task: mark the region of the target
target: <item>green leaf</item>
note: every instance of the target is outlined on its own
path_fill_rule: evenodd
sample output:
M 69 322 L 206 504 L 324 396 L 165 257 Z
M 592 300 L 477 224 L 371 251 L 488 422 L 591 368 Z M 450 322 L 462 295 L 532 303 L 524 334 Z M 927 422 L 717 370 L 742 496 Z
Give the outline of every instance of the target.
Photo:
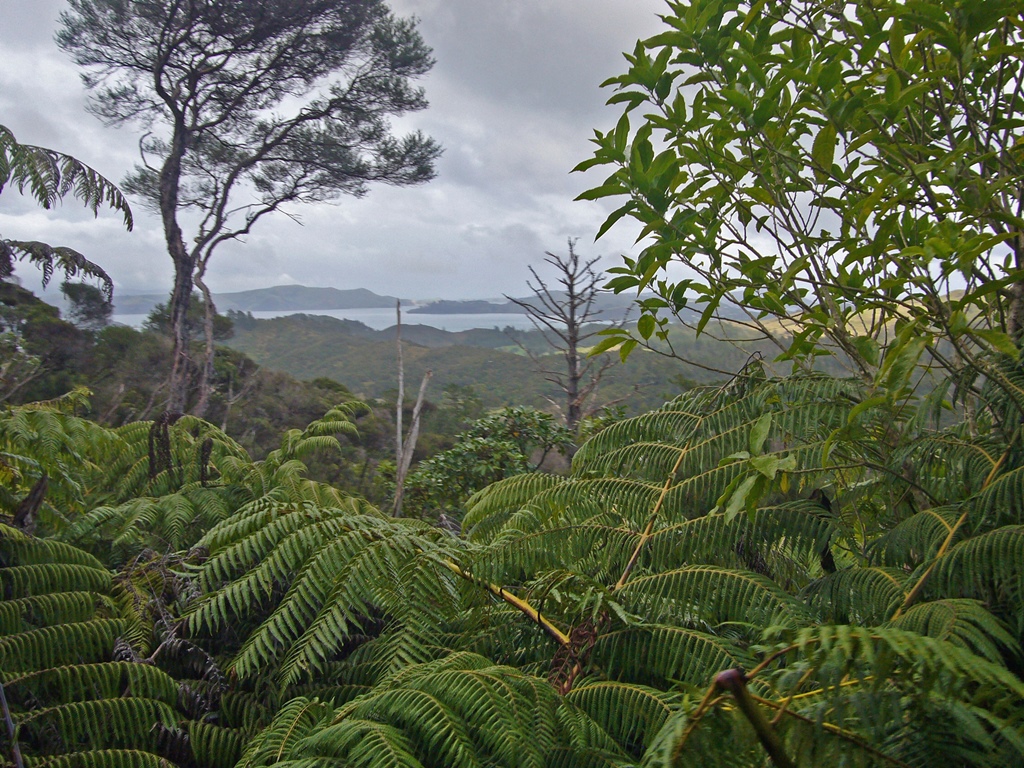
M 749 440 L 751 454 L 757 455 L 761 453 L 766 440 L 770 432 L 773 422 L 773 414 L 770 412 L 762 414 L 752 427 Z
M 831 123 L 827 123 L 821 127 L 813 142 L 812 149 L 812 158 L 815 164 L 815 175 L 820 181 L 825 179 L 830 174 L 834 157 L 837 135 L 835 127 Z
M 646 340 L 650 339 L 656 327 L 656 320 L 654 316 L 650 314 L 643 314 L 638 320 L 637 325 L 637 329 L 641 336 Z
M 631 338 L 622 342 L 619 350 L 620 359 L 624 364 L 630 354 L 638 344 L 637 340 Z
M 1015 358 L 1019 355 L 1020 351 L 1019 347 L 1009 335 L 1000 331 L 993 329 L 972 329 L 968 332 L 973 336 L 989 344 L 992 348 L 1001 353 Z
M 629 190 L 621 184 L 614 183 L 612 184 L 607 184 L 585 191 L 574 199 L 578 201 L 585 200 L 593 200 L 616 195 L 626 194 Z

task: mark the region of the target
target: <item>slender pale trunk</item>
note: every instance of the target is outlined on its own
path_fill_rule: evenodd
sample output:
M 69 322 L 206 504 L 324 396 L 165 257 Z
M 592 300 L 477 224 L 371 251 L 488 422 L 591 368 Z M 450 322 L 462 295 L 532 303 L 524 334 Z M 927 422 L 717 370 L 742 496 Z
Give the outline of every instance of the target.
M 398 387 L 396 411 L 396 469 L 401 466 L 403 457 L 403 418 L 404 396 L 404 367 L 401 334 L 401 316 L 400 299 L 396 303 L 396 332 L 398 375 Z
M 213 368 L 215 351 L 214 338 L 214 322 L 216 311 L 211 292 L 203 279 L 205 268 L 202 264 L 193 278 L 194 283 L 200 290 L 205 304 L 204 325 L 205 348 L 202 368 L 200 373 L 199 394 L 197 402 L 193 411 L 196 416 L 205 417 L 212 388 Z
M 420 426 L 420 415 L 427 387 L 433 371 L 427 370 L 422 380 L 413 411 L 409 434 L 406 439 L 403 435 L 404 382 L 404 364 L 401 337 L 401 317 L 400 300 L 396 304 L 396 331 L 398 366 L 398 393 L 396 409 L 396 483 L 393 512 L 396 517 L 401 516 L 404 493 L 404 485 L 418 438 Z
M 175 128 L 168 155 L 161 170 L 159 182 L 160 209 L 168 252 L 172 259 L 175 270 L 174 286 L 168 307 L 173 341 L 172 363 L 169 381 L 169 392 L 167 410 L 171 412 L 184 412 L 187 403 L 188 381 L 188 351 L 189 341 L 187 323 L 187 312 L 193 285 L 194 259 L 186 247 L 180 226 L 177 221 L 178 195 L 181 172 L 181 161 L 187 149 L 186 129 L 179 123 Z
M 1011 285 L 1009 290 L 1010 300 L 1007 322 L 1007 333 L 1020 345 L 1024 334 L 1024 281 L 1017 281 Z M 1019 233 L 1010 241 L 1014 252 L 1015 265 L 1019 271 L 1024 265 L 1024 234 Z
M 423 376 L 413 411 L 409 434 L 405 440 L 403 446 L 402 455 L 396 470 L 396 487 L 394 516 L 400 516 L 404 497 L 404 485 L 408 474 L 418 438 L 420 427 L 422 406 L 425 400 L 425 394 L 429 381 L 432 376 L 432 371 L 428 369 Z

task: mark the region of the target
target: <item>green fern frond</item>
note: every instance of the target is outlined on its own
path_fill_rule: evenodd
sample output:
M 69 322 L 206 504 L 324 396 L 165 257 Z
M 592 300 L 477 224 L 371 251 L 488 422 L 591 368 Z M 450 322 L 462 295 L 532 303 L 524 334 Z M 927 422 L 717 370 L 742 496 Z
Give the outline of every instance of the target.
M 908 585 L 908 574 L 900 569 L 880 567 L 852 567 L 832 573 L 810 584 L 805 593 L 810 604 L 830 623 L 856 623 L 869 626 L 877 625 L 885 622 L 905 600 L 912 581 Z
M 578 707 L 620 745 L 633 755 L 638 757 L 643 754 L 653 737 L 658 733 L 673 710 L 674 696 L 640 685 L 615 682 L 594 682 L 578 687 L 565 697 L 568 702 Z
M 46 627 L 0 638 L 0 668 L 4 669 L 6 674 L 30 672 L 64 665 L 93 663 L 106 660 L 116 639 L 131 630 L 130 623 L 123 619 L 97 619 L 89 621 Z
M 492 484 L 477 492 L 467 500 L 462 525 L 466 538 L 471 541 L 485 543 L 503 526 L 510 516 L 531 499 L 561 482 L 563 478 L 539 472 L 515 475 Z
M 97 749 L 157 749 L 152 726 L 159 723 L 170 729 L 176 728 L 179 716 L 172 707 L 163 702 L 145 698 L 109 698 L 87 701 L 78 701 L 28 712 L 20 718 L 18 725 L 18 737 L 30 743 L 44 744 L 55 735 L 63 743 L 76 746 L 85 745 Z
M 916 696 L 955 700 L 960 696 L 998 717 L 1019 718 L 1019 701 L 1024 695 L 1024 683 L 1002 665 L 987 660 L 956 644 L 895 628 L 869 628 L 833 625 L 805 628 L 798 633 L 793 647 L 805 661 L 817 669 L 834 668 L 835 674 L 870 681 L 877 688 L 880 680 L 904 686 L 904 692 Z
M 26 762 L 28 768 L 176 768 L 174 763 L 156 754 L 137 750 L 89 750 L 46 759 L 33 759 Z
M 211 723 L 191 721 L 188 725 L 189 744 L 196 762 L 204 768 L 233 768 L 241 757 L 244 746 L 250 734 L 246 729 L 227 728 Z
M 756 573 L 713 566 L 697 565 L 634 578 L 620 591 L 619 596 L 625 607 L 633 613 L 644 617 L 646 622 L 698 628 L 730 626 L 751 631 L 771 626 L 802 626 L 811 615 L 804 604 L 782 590 L 773 581 Z
M 43 539 L 33 538 L 14 528 L 0 524 L 0 568 L 15 564 L 23 566 L 51 563 L 60 563 L 102 570 L 104 566 L 97 558 L 76 547 L 51 539 Z
M 612 631 L 600 635 L 593 648 L 593 663 L 614 680 L 643 683 L 665 689 L 675 680 L 698 686 L 707 686 L 715 673 L 727 668 L 752 666 L 753 657 L 743 646 L 725 637 L 681 627 L 646 624 Z
M 1024 465 L 1002 473 L 986 486 L 969 502 L 971 527 L 974 531 L 979 532 L 992 529 L 1002 525 L 1019 525 L 1024 523 Z
M 17 598 L 52 592 L 91 591 L 106 592 L 112 584 L 112 577 L 109 571 L 91 566 L 55 562 L 45 562 L 33 565 L 15 566 L 0 569 L 0 588 L 5 599 Z
M 1007 654 L 1018 658 L 1021 650 L 1019 643 L 1009 632 L 1002 622 L 988 611 L 980 601 L 967 599 L 942 599 L 913 606 L 890 624 L 896 628 L 911 631 L 958 645 L 991 662 L 1001 664 Z
M 934 558 L 942 544 L 954 529 L 961 512 L 960 506 L 951 506 L 924 510 L 906 519 L 884 533 L 871 544 L 868 551 L 871 561 L 880 565 L 894 567 L 916 567 Z
M 42 207 L 50 208 L 61 198 L 71 193 L 96 214 L 101 205 L 106 205 L 122 213 L 126 228 L 132 230 L 132 214 L 127 201 L 115 185 L 89 166 L 71 156 L 54 150 L 18 142 L 10 129 L 0 124 L 0 192 L 7 183 L 13 183 L 21 193 L 27 189 Z
M 292 759 L 297 748 L 317 727 L 326 725 L 335 714 L 332 707 L 315 699 L 297 698 L 288 702 L 281 707 L 270 725 L 247 744 L 237 768 L 253 768 L 272 765 Z
M 249 768 L 282 762 L 308 764 L 329 758 L 360 766 L 396 765 L 497 766 L 532 768 L 555 764 L 591 765 L 596 757 L 608 765 L 625 765 L 626 755 L 594 720 L 580 708 L 561 698 L 547 682 L 507 667 L 497 667 L 477 655 L 460 653 L 438 661 L 406 668 L 366 695 L 333 710 L 318 703 L 300 699 L 287 704 L 271 726 L 252 741 L 239 765 Z
M 750 569 L 755 560 L 767 568 L 772 560 L 782 557 L 794 563 L 801 563 L 812 569 L 826 549 L 833 534 L 833 524 L 819 504 L 808 501 L 797 501 L 776 506 L 757 509 L 752 517 L 741 515 L 729 520 L 723 515 L 708 515 L 658 528 L 653 532 L 649 545 L 649 568 L 658 570 L 670 567 L 674 564 L 697 562 Z
M 101 601 L 100 596 L 90 591 L 40 593 L 25 598 L 7 599 L 0 603 L 0 636 L 17 634 L 36 628 L 63 623 L 72 623 L 86 621 L 93 618 Z
M 12 699 L 31 697 L 35 700 L 63 704 L 84 700 L 114 698 L 129 696 L 160 701 L 170 706 L 176 705 L 179 697 L 179 684 L 166 673 L 153 665 L 130 662 L 102 662 L 104 663 L 54 667 L 7 680 L 5 686 Z
M 981 600 L 996 614 L 1012 620 L 1019 635 L 1024 626 L 1024 532 L 1024 526 L 1005 526 L 957 543 L 938 562 L 925 589 L 927 595 L 935 597 L 963 597 Z

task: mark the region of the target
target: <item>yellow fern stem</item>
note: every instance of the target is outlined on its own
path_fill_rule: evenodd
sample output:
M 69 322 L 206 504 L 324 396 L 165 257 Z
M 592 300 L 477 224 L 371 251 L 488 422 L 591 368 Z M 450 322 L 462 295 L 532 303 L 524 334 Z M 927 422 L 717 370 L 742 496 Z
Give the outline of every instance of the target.
M 641 535 L 640 539 L 627 564 L 622 575 L 611 590 L 616 592 L 624 586 L 636 563 L 643 548 L 652 535 L 654 526 L 666 496 L 671 487 L 672 482 L 688 449 L 683 448 L 680 453 L 674 466 L 666 479 L 660 494 L 647 525 Z
M 538 610 L 534 608 L 526 601 L 507 591 L 503 587 L 480 580 L 451 561 L 444 561 L 444 565 L 455 574 L 485 589 L 525 614 L 529 619 L 543 628 L 562 646 L 566 648 L 570 648 L 570 638 L 547 619 L 542 616 Z

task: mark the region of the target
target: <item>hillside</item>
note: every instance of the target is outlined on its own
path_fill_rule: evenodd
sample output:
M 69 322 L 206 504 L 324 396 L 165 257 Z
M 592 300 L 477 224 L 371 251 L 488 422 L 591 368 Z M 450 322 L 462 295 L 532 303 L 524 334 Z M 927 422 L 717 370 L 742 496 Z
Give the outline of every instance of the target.
M 299 285 L 282 285 L 263 289 L 218 294 L 214 294 L 214 300 L 219 311 L 300 311 L 390 307 L 395 306 L 396 297 L 379 295 L 362 288 L 344 290 L 328 287 L 310 287 Z M 147 314 L 158 304 L 167 302 L 167 294 L 118 295 L 114 299 L 115 313 L 120 314 Z
M 397 378 L 394 328 L 376 331 L 360 323 L 323 316 L 296 315 L 264 320 L 233 314 L 236 335 L 227 343 L 268 368 L 282 370 L 306 381 L 324 375 L 367 397 L 377 397 L 395 389 Z M 435 373 L 429 391 L 434 399 L 450 384 L 473 387 L 488 407 L 521 404 L 550 408 L 549 398 L 560 402 L 560 392 L 535 371 L 530 358 L 512 351 L 518 349 L 504 333 L 486 328 L 452 333 L 427 326 L 403 325 L 404 354 L 407 380 L 415 387 L 428 367 Z M 602 382 L 599 399 L 605 402 L 622 398 L 632 412 L 653 408 L 679 393 L 681 381 L 709 382 L 725 378 L 721 375 L 649 352 L 636 351 L 624 365 L 617 362 Z M 753 349 L 740 348 L 704 337 L 698 340 L 680 335 L 677 345 L 698 361 L 727 370 L 739 370 Z M 524 343 L 535 349 L 544 343 L 537 331 L 523 334 Z M 561 361 L 552 357 L 551 368 L 560 367 Z

